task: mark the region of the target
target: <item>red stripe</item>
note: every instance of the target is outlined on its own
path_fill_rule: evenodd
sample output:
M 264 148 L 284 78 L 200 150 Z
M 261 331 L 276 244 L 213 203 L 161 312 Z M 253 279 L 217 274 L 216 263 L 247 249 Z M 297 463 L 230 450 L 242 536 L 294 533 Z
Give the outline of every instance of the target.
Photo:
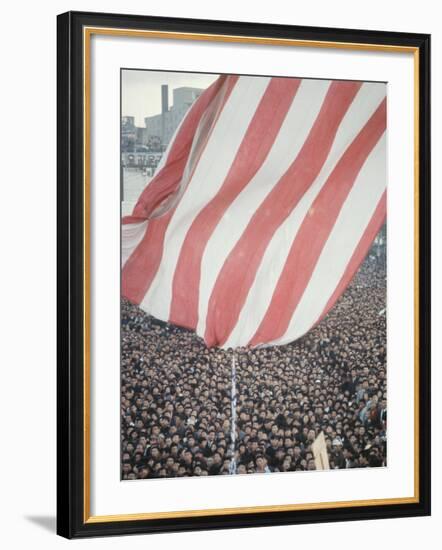
M 181 249 L 174 276 L 170 320 L 174 324 L 195 329 L 198 322 L 198 301 L 202 259 L 207 243 L 227 209 L 255 175 L 267 156 L 279 131 L 301 82 L 299 79 L 272 78 L 258 106 L 222 186 L 216 195 L 197 215 L 187 233 Z
M 142 217 L 138 217 L 133 215 L 126 215 L 128 216 L 123 216 L 121 220 L 122 225 L 134 224 L 142 222 L 146 220 Z
M 332 230 L 341 209 L 365 161 L 385 131 L 386 123 L 386 100 L 384 100 L 345 152 L 313 203 L 300 228 L 293 242 L 283 270 L 274 291 L 270 305 L 257 331 L 248 345 L 255 346 L 261 343 L 273 341 L 283 336 L 287 329 L 293 314 L 307 286 L 322 250 Z
M 386 190 L 382 196 L 368 225 L 365 230 L 355 250 L 339 283 L 334 292 L 328 301 L 319 319 L 315 324 L 319 323 L 327 314 L 345 290 L 367 255 L 375 238 L 385 221 L 386 217 Z
M 165 233 L 168 225 L 173 214 L 173 209 L 163 216 L 149 221 L 145 234 L 142 241 L 128 259 L 122 271 L 122 296 L 134 303 L 138 305 L 142 300 L 151 284 L 158 269 L 162 254 Z
M 357 82 L 333 82 L 330 86 L 320 111 L 301 150 L 285 174 L 274 187 L 252 217 L 243 234 L 229 255 L 219 274 L 210 298 L 206 322 L 205 341 L 208 346 L 223 345 L 236 324 L 236 323 L 266 249 L 275 232 L 288 216 L 319 173 L 328 155 L 337 130 L 345 114 L 361 85 Z
M 193 141 L 194 134 L 203 115 L 207 108 L 222 88 L 228 77 L 221 76 L 195 101 L 178 131 L 170 150 L 166 161 L 163 167 L 144 190 L 139 198 L 131 216 L 123 217 L 123 223 L 136 223 L 148 219 L 150 215 L 165 199 L 176 191 L 179 186 Z
M 160 265 L 163 253 L 165 234 L 170 221 L 175 211 L 176 206 L 163 216 L 149 220 L 146 232 L 142 240 L 128 259 L 122 271 L 122 295 L 136 304 L 140 304 L 151 285 Z M 229 76 L 224 80 L 226 84 L 223 97 L 215 116 L 218 118 L 238 79 L 238 76 Z M 197 156 L 195 160 L 192 173 L 189 178 L 190 181 L 203 151 L 210 137 L 211 131 L 203 136 Z M 191 149 L 191 142 L 183 166 L 178 169 L 181 171 L 180 180 Z M 197 125 L 193 129 L 192 140 L 195 136 Z M 166 168 L 171 158 L 170 154 L 164 168 Z M 173 174 L 168 170 L 170 177 L 174 178 Z M 140 209 L 145 207 L 142 202 Z M 212 125 L 212 130 L 215 124 L 216 119 Z M 200 120 L 205 113 L 201 113 Z M 212 96 L 212 102 L 216 98 Z M 169 184 L 166 180 L 165 185 Z

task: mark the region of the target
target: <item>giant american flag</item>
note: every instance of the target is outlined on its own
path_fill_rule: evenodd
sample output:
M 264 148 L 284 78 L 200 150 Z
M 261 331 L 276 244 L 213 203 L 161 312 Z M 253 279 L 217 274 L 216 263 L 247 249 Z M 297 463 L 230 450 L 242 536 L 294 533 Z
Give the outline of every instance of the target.
M 192 329 L 211 347 L 231 348 L 286 344 L 302 336 L 324 317 L 344 291 L 366 255 L 386 216 L 386 88 L 384 83 L 224 75 L 219 77 L 194 103 L 178 128 L 153 178 L 142 192 L 131 216 L 124 218 L 122 228 L 122 295 L 158 319 Z

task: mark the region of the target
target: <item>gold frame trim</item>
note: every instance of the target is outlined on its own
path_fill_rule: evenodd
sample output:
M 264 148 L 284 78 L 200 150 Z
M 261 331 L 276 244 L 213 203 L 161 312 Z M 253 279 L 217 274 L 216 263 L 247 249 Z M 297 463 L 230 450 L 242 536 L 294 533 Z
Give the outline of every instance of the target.
M 419 302 L 419 111 L 419 51 L 418 47 L 375 44 L 301 40 L 214 34 L 123 29 L 117 29 L 105 27 L 84 27 L 83 31 L 84 135 L 84 182 L 83 204 L 84 218 L 84 281 L 84 404 L 83 409 L 84 431 L 84 502 L 84 523 L 90 524 L 94 523 L 201 517 L 220 515 L 242 514 L 344 508 L 354 506 L 376 506 L 400 504 L 411 504 L 419 502 Z M 93 34 L 100 35 L 145 38 L 222 42 L 293 47 L 323 48 L 394 53 L 413 53 L 414 73 L 414 495 L 410 497 L 330 502 L 209 509 L 95 516 L 91 515 L 90 504 L 91 493 L 90 486 L 90 164 L 90 50 L 91 38 Z

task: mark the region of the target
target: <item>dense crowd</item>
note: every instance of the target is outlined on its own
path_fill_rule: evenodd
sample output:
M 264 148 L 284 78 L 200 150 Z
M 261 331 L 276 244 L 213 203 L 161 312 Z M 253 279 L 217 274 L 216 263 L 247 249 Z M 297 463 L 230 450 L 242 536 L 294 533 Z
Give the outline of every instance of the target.
M 254 350 L 236 349 L 236 434 L 232 445 L 231 422 L 231 376 L 232 352 L 208 348 L 193 332 L 159 322 L 123 299 L 122 306 L 121 451 L 122 479 L 136 479 L 229 474 L 314 470 L 315 462 L 311 446 L 318 435 L 324 433 L 330 468 L 336 469 L 385 466 L 386 462 L 386 291 L 385 268 L 372 254 L 366 260 L 346 291 L 324 320 L 302 338 L 291 344 Z

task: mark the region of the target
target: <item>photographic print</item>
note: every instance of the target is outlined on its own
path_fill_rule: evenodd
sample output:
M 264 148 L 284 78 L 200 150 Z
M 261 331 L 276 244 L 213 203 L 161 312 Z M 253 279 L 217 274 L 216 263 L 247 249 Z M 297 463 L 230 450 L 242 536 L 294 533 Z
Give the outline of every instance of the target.
M 57 312 L 57 532 L 66 538 L 314 523 L 430 515 L 430 386 L 430 36 L 425 34 L 76 12 L 58 16 L 57 125 Z
M 386 188 L 387 84 L 376 82 L 121 69 L 121 416 L 121 480 L 283 473 L 297 475 L 314 470 L 328 471 L 387 467 L 387 271 Z

